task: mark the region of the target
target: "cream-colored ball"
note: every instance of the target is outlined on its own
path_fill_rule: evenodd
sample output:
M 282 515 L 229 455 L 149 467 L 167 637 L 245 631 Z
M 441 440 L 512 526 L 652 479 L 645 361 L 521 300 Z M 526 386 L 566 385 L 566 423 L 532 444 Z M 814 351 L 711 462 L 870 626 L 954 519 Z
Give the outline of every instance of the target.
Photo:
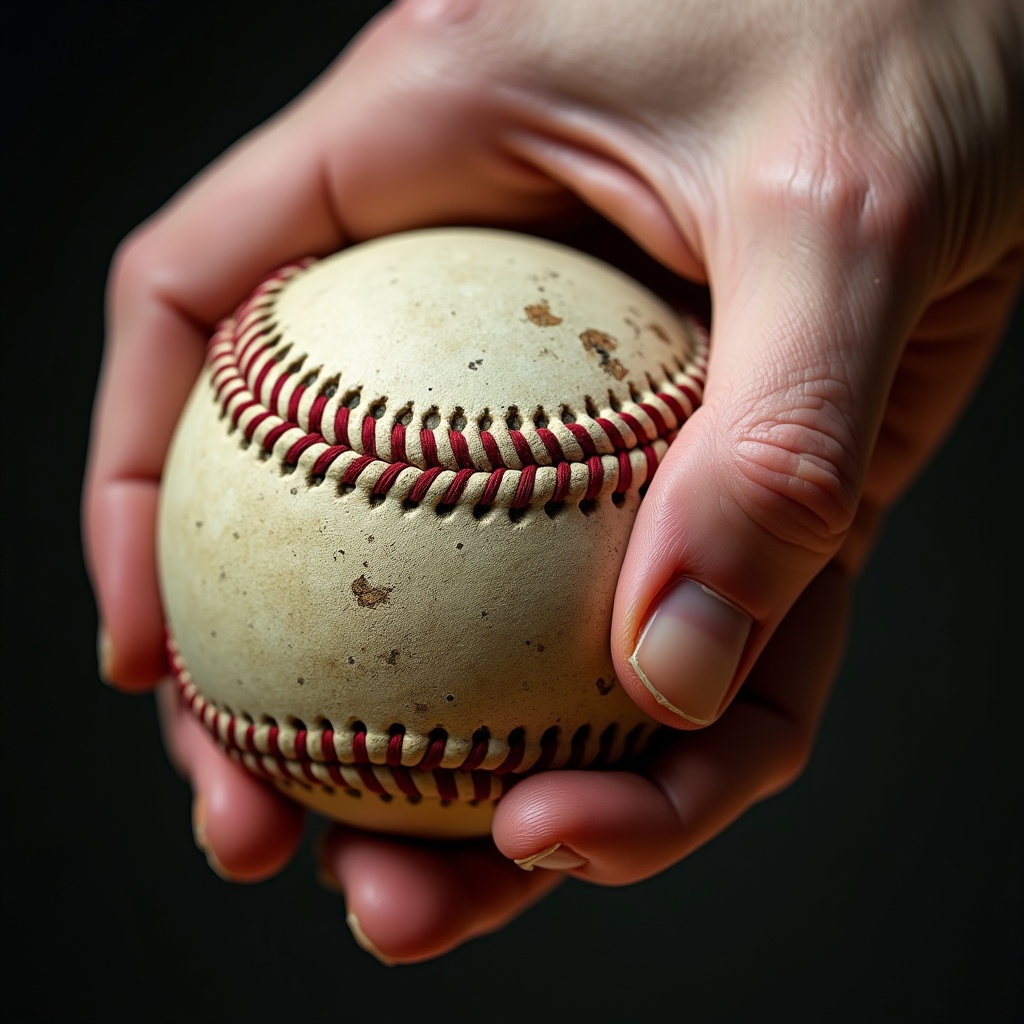
M 547 241 L 491 229 L 435 229 L 389 236 L 275 273 L 217 332 L 172 444 L 162 487 L 157 550 L 172 662 L 183 698 L 229 754 L 327 817 L 367 828 L 421 836 L 486 835 L 497 798 L 525 772 L 618 764 L 642 748 L 657 725 L 635 706 L 616 679 L 608 644 L 615 584 L 644 487 L 680 426 L 700 400 L 706 360 L 706 337 L 636 282 L 593 258 Z

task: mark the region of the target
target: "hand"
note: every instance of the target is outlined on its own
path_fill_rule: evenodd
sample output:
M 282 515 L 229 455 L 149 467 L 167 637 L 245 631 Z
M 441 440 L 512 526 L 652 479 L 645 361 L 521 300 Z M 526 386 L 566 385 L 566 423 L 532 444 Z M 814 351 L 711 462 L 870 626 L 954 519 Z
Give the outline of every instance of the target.
M 671 272 L 708 285 L 713 306 L 712 356 L 704 404 L 670 452 L 644 502 L 621 575 L 612 642 L 621 681 L 647 711 L 685 733 L 651 759 L 645 774 L 554 773 L 525 780 L 502 801 L 493 828 L 500 855 L 483 844 L 454 852 L 335 830 L 325 843 L 322 861 L 345 891 L 361 937 L 387 959 L 430 957 L 505 921 L 555 883 L 560 871 L 523 872 L 506 858 L 530 858 L 554 845 L 577 877 L 618 885 L 661 871 L 795 776 L 806 759 L 841 646 L 847 584 L 863 563 L 884 515 L 953 425 L 983 371 L 1019 287 L 1024 233 L 1024 153 L 1011 119 L 1022 93 L 1022 16 L 1008 0 L 967 4 L 874 0 L 840 7 L 765 0 L 726 6 L 585 2 L 497 4 L 417 0 L 385 13 L 304 96 L 220 161 L 126 242 L 110 275 L 110 331 L 96 413 L 84 507 L 87 552 L 106 635 L 106 672 L 125 690 L 147 689 L 164 671 L 152 535 L 157 486 L 167 442 L 213 326 L 266 272 L 296 256 L 327 253 L 353 241 L 424 224 L 481 222 L 552 233 L 612 223 Z M 299 839 L 300 812 L 227 762 L 174 710 L 164 716 L 169 748 L 195 785 L 199 831 L 218 868 L 233 878 L 261 878 L 287 861 Z M 697 581 L 727 604 L 688 583 L 652 616 L 658 598 L 681 579 Z M 711 635 L 700 624 L 716 611 L 718 627 Z

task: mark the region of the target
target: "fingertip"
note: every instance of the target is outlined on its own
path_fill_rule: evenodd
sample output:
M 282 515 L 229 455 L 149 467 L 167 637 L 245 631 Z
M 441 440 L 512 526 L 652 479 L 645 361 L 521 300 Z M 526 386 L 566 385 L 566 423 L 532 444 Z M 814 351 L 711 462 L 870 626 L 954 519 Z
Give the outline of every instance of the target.
M 154 551 L 157 485 L 149 481 L 110 482 L 87 503 L 86 526 L 91 570 L 100 619 L 97 647 L 99 677 L 114 688 L 131 693 L 149 691 L 167 672 L 162 604 L 159 593 Z
M 389 965 L 417 962 L 441 955 L 459 943 L 463 930 L 464 912 L 462 894 L 451 889 L 447 873 L 427 848 L 341 829 L 330 829 L 322 840 L 320 856 L 321 871 L 333 880 L 345 896 L 347 922 L 358 945 L 380 962 Z
M 368 953 L 384 966 L 396 966 L 400 961 L 387 956 L 372 942 L 365 932 L 356 914 L 350 911 L 346 916 L 346 922 L 352 935 L 358 946 Z
M 434 843 L 402 840 L 334 827 L 324 836 L 320 848 L 321 874 L 344 892 L 349 925 L 358 944 L 384 964 L 420 962 L 442 956 L 471 939 L 499 928 L 559 883 L 558 873 L 538 871 L 528 875 L 496 853 L 490 840 Z
M 494 841 L 501 853 L 522 868 L 542 867 L 600 884 L 620 885 L 634 882 L 660 871 L 674 860 L 679 821 L 669 799 L 645 777 L 629 771 L 549 771 L 524 779 L 505 795 L 497 808 L 493 826 Z
M 192 825 L 196 843 L 216 873 L 226 880 L 237 882 L 255 882 L 267 879 L 281 871 L 292 858 L 302 838 L 305 816 L 303 808 L 226 756 L 190 715 L 182 714 L 168 721 L 167 706 L 177 696 L 164 689 L 162 711 L 170 737 L 171 753 L 193 787 Z
M 97 674 L 100 681 L 109 687 L 127 694 L 138 694 L 150 692 L 168 672 L 168 666 L 162 644 L 140 643 L 131 639 L 134 634 L 128 635 L 123 646 L 117 644 L 105 626 L 100 624 L 97 637 Z
M 197 793 L 196 804 L 201 803 L 205 813 L 200 844 L 215 870 L 228 880 L 240 882 L 257 882 L 271 877 L 282 871 L 294 855 L 302 836 L 305 812 L 300 806 L 225 758 L 225 764 L 207 775 Z

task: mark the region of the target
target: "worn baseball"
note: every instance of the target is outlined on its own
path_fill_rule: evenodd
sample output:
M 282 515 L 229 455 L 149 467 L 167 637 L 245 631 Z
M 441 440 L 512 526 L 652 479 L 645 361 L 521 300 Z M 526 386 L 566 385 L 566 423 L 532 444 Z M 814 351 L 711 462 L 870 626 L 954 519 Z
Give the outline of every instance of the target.
M 418 836 L 457 837 L 487 834 L 496 802 L 521 776 L 538 771 L 628 764 L 657 728 L 618 684 L 609 650 L 615 583 L 642 495 L 673 438 L 701 399 L 707 337 L 634 280 L 585 254 L 533 237 L 485 229 L 436 229 L 389 236 L 275 272 L 217 331 L 172 443 L 163 480 L 158 528 L 158 557 L 171 663 L 182 698 L 221 746 L 248 768 L 327 817 L 365 828 Z

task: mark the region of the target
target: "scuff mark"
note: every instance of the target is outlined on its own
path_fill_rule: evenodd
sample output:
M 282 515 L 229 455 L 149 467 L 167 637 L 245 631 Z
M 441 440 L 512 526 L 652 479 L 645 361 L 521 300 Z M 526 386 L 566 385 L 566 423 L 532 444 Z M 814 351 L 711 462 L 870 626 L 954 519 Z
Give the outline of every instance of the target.
M 373 587 L 364 574 L 352 582 L 351 589 L 360 607 L 373 608 L 381 604 L 387 603 L 393 588 L 389 587 Z
M 558 325 L 562 323 L 562 318 L 552 312 L 547 302 L 545 301 L 539 303 L 528 305 L 523 309 L 527 317 L 532 324 L 539 327 L 548 327 Z
M 627 374 L 627 369 L 619 360 L 610 354 L 617 348 L 617 343 L 614 338 L 604 332 L 594 329 L 587 329 L 579 336 L 586 350 L 595 354 L 599 359 L 601 368 L 616 380 L 621 381 Z

